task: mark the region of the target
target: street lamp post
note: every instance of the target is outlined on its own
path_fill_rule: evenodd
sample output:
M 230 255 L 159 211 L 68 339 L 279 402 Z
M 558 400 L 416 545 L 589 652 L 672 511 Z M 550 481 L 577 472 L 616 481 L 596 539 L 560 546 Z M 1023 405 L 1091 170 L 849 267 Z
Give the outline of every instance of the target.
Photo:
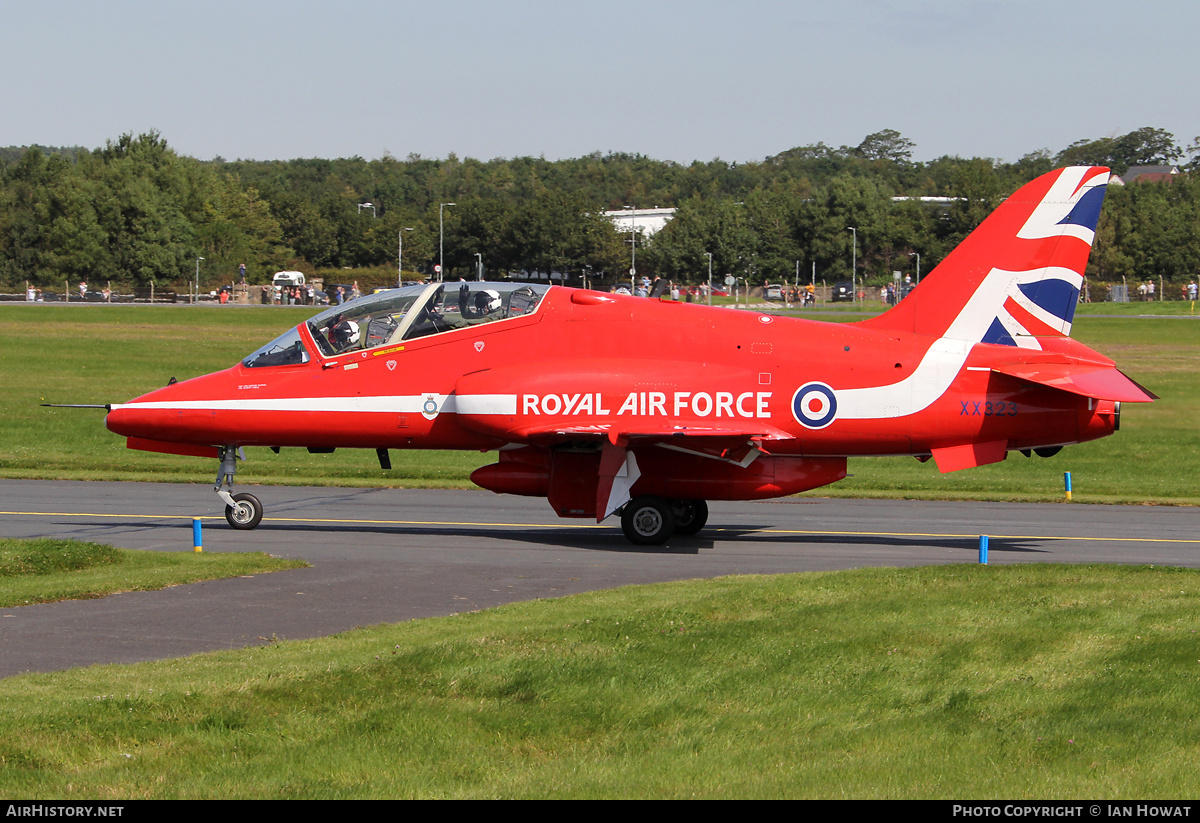
M 197 257 L 196 260 L 195 292 L 193 302 L 198 302 L 199 296 L 199 278 L 200 262 L 206 259 L 202 257 Z
M 750 309 L 751 289 L 751 282 L 757 282 L 758 273 L 757 266 L 757 251 L 751 251 L 749 260 L 746 271 L 747 273 L 746 281 L 747 291 L 747 309 Z
M 856 260 L 857 238 L 856 227 L 847 227 L 852 233 L 852 302 L 857 302 L 856 265 Z
M 707 303 L 710 307 L 712 304 L 712 267 L 713 255 L 710 251 L 705 253 L 708 258 L 708 280 L 707 299 Z
M 477 281 L 482 281 L 482 258 L 481 253 L 477 252 L 476 251 L 475 255 L 477 259 Z
M 439 204 L 439 264 L 438 281 L 444 280 L 445 273 L 444 266 L 444 222 L 443 211 L 445 206 L 456 206 L 456 203 L 449 202 Z
M 403 243 L 402 245 L 403 232 L 414 230 L 410 227 L 404 227 L 398 233 L 398 273 L 397 286 L 398 288 L 402 286 L 402 253 Z
M 631 293 L 636 293 L 636 242 L 635 223 L 636 211 L 634 206 L 628 206 L 624 207 L 630 211 L 631 254 L 631 265 L 630 269 L 631 285 Z
M 370 202 L 366 202 L 358 204 L 358 213 L 361 213 L 362 208 L 368 207 L 372 209 L 373 219 L 377 217 L 376 208 L 374 204 Z
M 916 252 L 912 252 L 909 256 L 916 256 L 916 284 L 920 285 L 919 284 L 920 280 L 920 254 Z

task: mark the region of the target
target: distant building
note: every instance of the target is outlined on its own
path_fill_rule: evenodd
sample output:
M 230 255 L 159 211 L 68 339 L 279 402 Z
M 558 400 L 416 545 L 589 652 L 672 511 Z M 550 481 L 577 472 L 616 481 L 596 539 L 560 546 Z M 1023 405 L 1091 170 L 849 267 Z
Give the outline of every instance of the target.
M 932 196 L 893 196 L 891 201 L 896 202 L 914 201 L 929 205 L 941 206 L 945 207 L 964 200 L 966 198 L 956 197 Z
M 673 218 L 676 208 L 655 208 L 651 209 L 616 210 L 603 212 L 604 216 L 612 220 L 618 231 L 625 232 L 635 230 L 644 236 L 651 236 L 663 228 Z
M 1112 175 L 1111 182 L 1117 185 L 1126 185 L 1134 182 L 1143 183 L 1171 183 L 1175 174 L 1179 174 L 1179 167 L 1172 165 L 1147 165 L 1143 166 L 1131 166 L 1123 176 Z

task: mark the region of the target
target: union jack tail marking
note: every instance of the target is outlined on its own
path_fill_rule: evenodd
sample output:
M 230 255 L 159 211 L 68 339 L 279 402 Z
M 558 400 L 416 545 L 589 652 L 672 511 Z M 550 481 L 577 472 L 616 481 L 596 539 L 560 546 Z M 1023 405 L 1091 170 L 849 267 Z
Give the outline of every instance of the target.
M 865 327 L 906 331 L 959 340 L 1041 349 L 1039 338 L 1069 336 L 1109 175 L 1104 167 L 1070 167 L 1044 175 L 1018 190 L 958 246 L 901 304 L 879 318 L 862 322 Z

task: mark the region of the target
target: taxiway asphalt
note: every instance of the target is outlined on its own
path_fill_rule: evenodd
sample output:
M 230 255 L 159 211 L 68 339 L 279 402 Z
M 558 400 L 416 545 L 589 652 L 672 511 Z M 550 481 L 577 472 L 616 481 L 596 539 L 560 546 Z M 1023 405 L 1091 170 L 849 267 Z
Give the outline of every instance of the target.
M 621 585 L 739 574 L 977 562 L 979 535 L 989 535 L 989 562 L 1128 563 L 1200 567 L 1200 508 L 786 498 L 762 502 L 712 503 L 708 528 L 693 538 L 674 538 L 661 548 L 632 547 L 625 540 L 615 517 L 598 526 L 587 520 L 558 520 L 543 500 L 472 491 L 243 486 L 263 500 L 267 515 L 254 532 L 232 531 L 224 521 L 223 505 L 208 488 L 175 484 L 0 480 L 0 537 L 62 537 L 102 542 L 125 548 L 192 552 L 192 517 L 203 517 L 204 551 L 259 551 L 307 560 L 311 568 L 76 601 L 0 609 L 0 677 L 101 663 L 132 662 L 335 633 L 356 627 L 480 609 L 515 601 L 558 596 Z

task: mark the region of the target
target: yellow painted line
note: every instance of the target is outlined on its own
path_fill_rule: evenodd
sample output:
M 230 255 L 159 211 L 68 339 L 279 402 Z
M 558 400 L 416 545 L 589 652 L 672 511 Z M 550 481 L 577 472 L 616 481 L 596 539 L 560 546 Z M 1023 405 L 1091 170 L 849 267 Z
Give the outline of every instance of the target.
M 990 538 L 1009 540 L 1038 540 L 1043 541 L 1066 540 L 1103 542 L 1170 543 L 1200 544 L 1200 539 L 1120 537 L 1058 536 L 1040 535 L 1011 535 L 991 533 Z M 758 533 L 811 535 L 820 536 L 891 537 L 912 537 L 978 539 L 981 534 L 872 532 L 824 531 L 762 529 Z M 718 529 L 712 531 L 737 531 L 737 529 Z
M 411 525 L 434 526 L 468 526 L 491 527 L 532 528 L 566 528 L 583 529 L 610 528 L 597 524 L 551 523 L 501 523 L 479 522 L 431 521 L 382 520 L 311 518 L 287 517 L 273 518 L 264 517 L 263 522 L 271 521 L 309 523 L 361 524 L 376 525 Z
M 346 519 L 287 517 L 264 517 L 262 522 L 330 523 L 336 524 L 454 526 L 502 527 L 521 528 L 569 528 L 582 529 L 609 528 L 598 524 L 544 523 L 510 523 L 388 520 Z M 196 515 L 147 514 L 129 513 L 119 514 L 79 512 L 24 512 L 0 511 L 0 515 L 47 517 L 77 517 L 141 519 L 177 519 L 194 520 Z M 224 520 L 223 515 L 203 515 L 202 519 L 217 520 Z
M 515 523 L 493 522 L 436 521 L 384 520 L 283 517 L 264 517 L 262 522 L 280 522 L 376 525 L 463 526 L 479 527 L 596 529 L 613 527 L 601 524 L 557 522 L 553 523 Z M 851 531 L 827 530 L 755 529 L 757 534 L 784 534 L 819 536 L 978 539 L 979 534 Z M 1200 539 L 1127 537 L 1109 537 L 988 534 L 991 538 L 1007 540 L 1072 541 L 1191 544 L 1200 544 Z M 192 520 L 196 515 L 141 514 L 131 513 L 119 514 L 76 512 L 22 512 L 0 511 L 0 515 L 47 517 L 70 517 L 172 519 Z M 741 532 L 746 530 L 730 527 L 709 527 L 706 532 Z M 206 520 L 224 520 L 222 515 L 205 515 Z
M 60 516 L 83 517 L 112 518 L 142 518 L 165 519 L 193 519 L 196 515 L 170 515 L 129 513 L 123 514 L 113 514 L 78 512 L 28 512 L 0 511 L 0 515 L 29 516 Z

